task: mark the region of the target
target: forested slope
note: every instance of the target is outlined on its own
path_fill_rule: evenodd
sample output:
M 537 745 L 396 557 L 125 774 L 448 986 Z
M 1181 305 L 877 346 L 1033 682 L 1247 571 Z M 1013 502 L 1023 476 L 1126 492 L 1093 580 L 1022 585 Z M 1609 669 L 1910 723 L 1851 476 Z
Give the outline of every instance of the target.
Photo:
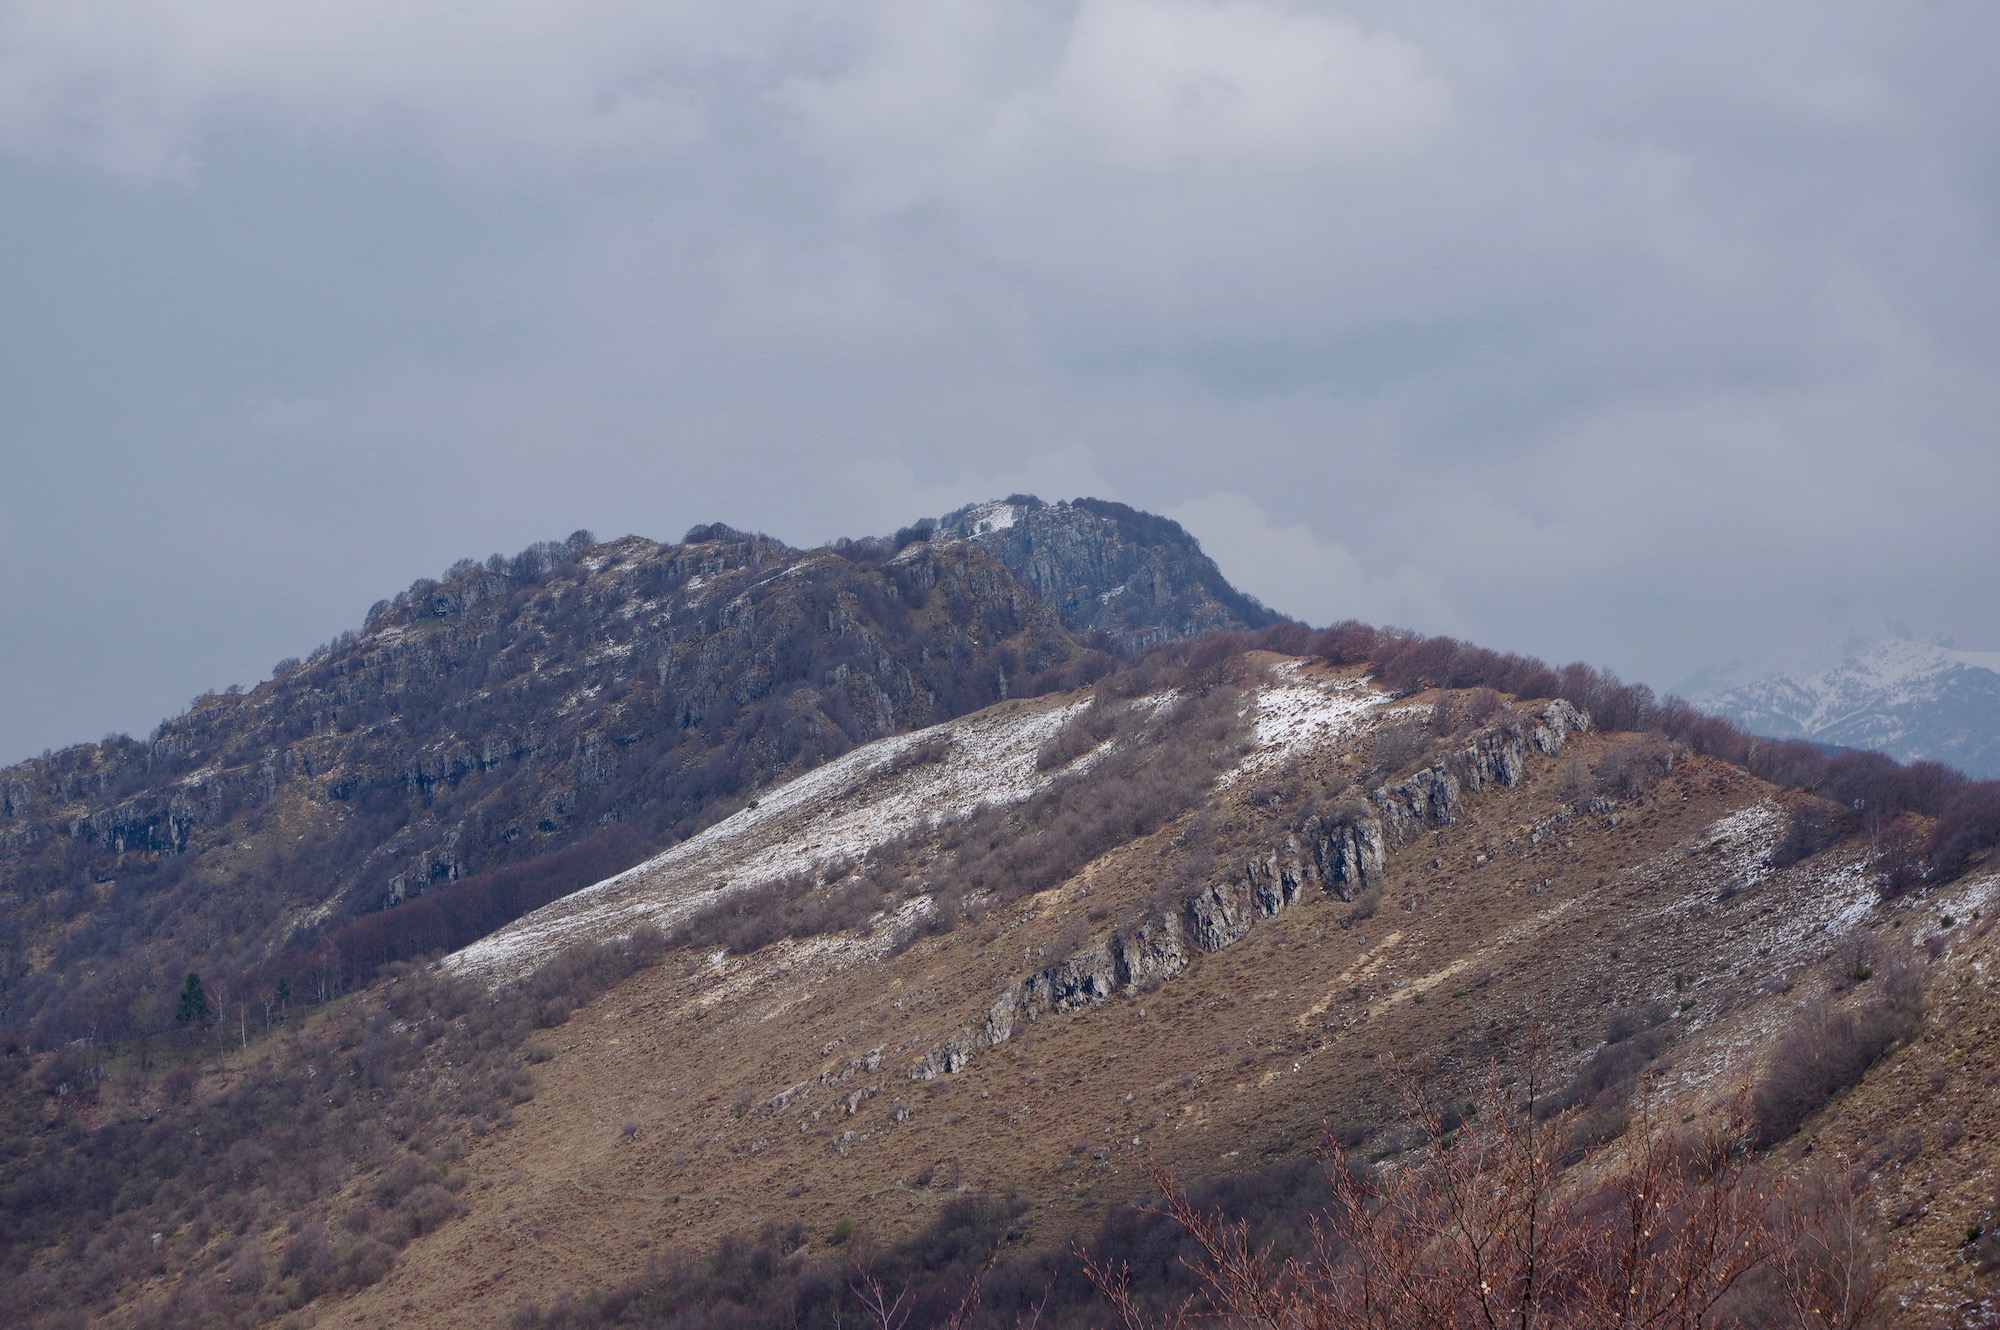
M 376 606 L 365 623 L 251 689 L 206 695 L 143 741 L 117 737 L 52 753 L 0 773 L 0 1024 L 41 1039 L 141 1037 L 168 1027 L 172 995 L 185 971 L 336 989 L 352 979 L 325 948 L 303 973 L 316 941 L 362 916 L 449 889 L 454 928 L 484 929 L 688 834 L 775 778 L 810 767 L 861 742 L 1101 673 L 1110 663 L 1085 620 L 1069 625 L 983 542 L 939 535 L 933 522 L 884 538 L 807 551 L 714 525 L 670 546 L 632 537 L 599 545 L 587 535 L 455 568 Z M 1040 568 L 1110 550 L 1159 571 L 1190 559 L 1201 566 L 1167 577 L 1177 586 L 1214 578 L 1213 566 L 1171 522 L 1156 530 L 1065 505 L 1061 549 L 1009 548 Z M 1183 622 L 1187 598 L 1166 597 L 1140 631 L 1154 641 L 1238 621 L 1209 611 Z

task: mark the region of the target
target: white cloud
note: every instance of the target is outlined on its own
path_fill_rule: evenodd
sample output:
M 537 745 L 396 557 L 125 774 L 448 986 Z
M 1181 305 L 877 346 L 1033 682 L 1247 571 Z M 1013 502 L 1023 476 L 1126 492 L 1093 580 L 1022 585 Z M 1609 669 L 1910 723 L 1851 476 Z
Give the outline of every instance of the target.
M 766 51 L 784 16 L 754 2 L 602 0 L 586 7 L 562 0 L 493 0 L 476 6 L 426 0 L 11 0 L 0 8 L 0 147 L 31 157 L 78 156 L 128 178 L 185 177 L 195 166 L 203 139 L 218 128 L 249 123 L 344 138 L 373 135 L 410 139 L 465 165 L 566 162 L 581 158 L 631 159 L 690 142 L 702 124 L 703 108 L 691 88 L 704 66 Z
M 1277 523 L 1258 503 L 1237 493 L 1218 491 L 1168 508 L 1166 513 L 1189 530 L 1232 582 L 1279 611 L 1319 626 L 1349 618 L 1378 623 L 1420 624 L 1435 632 L 1455 628 L 1461 619 L 1441 589 L 1426 574 L 1405 566 L 1381 576 L 1371 572 L 1350 548 L 1338 542 L 1325 540 L 1303 525 Z
M 1002 147 L 1039 153 L 1083 147 L 1117 167 L 1293 168 L 1396 147 L 1441 124 L 1450 106 L 1445 84 L 1411 42 L 1345 17 L 1275 0 L 1083 0 L 1060 64 L 1046 84 L 1023 94 L 1004 112 L 996 136 Z

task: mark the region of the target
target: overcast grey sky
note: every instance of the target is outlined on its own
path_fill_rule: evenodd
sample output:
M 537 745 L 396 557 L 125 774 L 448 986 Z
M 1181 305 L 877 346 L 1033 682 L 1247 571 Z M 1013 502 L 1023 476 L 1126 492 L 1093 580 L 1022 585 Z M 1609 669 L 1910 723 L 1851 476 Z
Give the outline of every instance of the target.
M 1640 8 L 1569 0 L 1361 0 L 498 0 L 477 6 L 422 0 L 0 0 L 0 761 L 118 729 L 141 733 L 203 689 L 250 681 L 357 621 L 372 601 L 452 562 L 587 528 L 665 538 L 717 518 L 803 543 L 877 531 L 1009 490 L 1111 496 L 1182 519 L 1241 586 L 1299 617 L 1400 622 L 1672 684 L 1707 662 L 1812 650 L 1895 618 L 1971 647 L 1999 648 L 2000 8 L 1980 0 L 1692 0 Z

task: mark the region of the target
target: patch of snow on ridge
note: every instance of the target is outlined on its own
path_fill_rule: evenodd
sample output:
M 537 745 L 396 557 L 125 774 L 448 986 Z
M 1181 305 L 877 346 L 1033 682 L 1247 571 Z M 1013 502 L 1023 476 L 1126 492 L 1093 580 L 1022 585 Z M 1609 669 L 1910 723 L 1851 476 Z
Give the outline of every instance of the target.
M 1958 650 L 1949 648 L 1945 654 L 1959 664 L 1972 668 L 1977 668 L 2000 674 L 2000 652 Z
M 1716 820 L 1698 834 L 1690 851 L 1716 856 L 1707 862 L 1718 882 L 1731 882 L 1739 888 L 1755 885 L 1771 875 L 1770 855 L 1781 838 L 1787 823 L 1787 812 L 1776 800 L 1767 798 Z
M 1225 783 L 1270 766 L 1302 750 L 1316 748 L 1353 734 L 1373 712 L 1388 704 L 1390 698 L 1366 679 L 1308 671 L 1305 662 L 1289 661 L 1271 667 L 1272 682 L 1257 689 L 1253 697 L 1253 749 L 1236 770 L 1225 777 Z
M 669 928 L 726 894 L 861 856 L 906 833 L 968 817 L 984 806 L 1024 801 L 1058 773 L 1036 771 L 1037 752 L 1088 700 L 1023 701 L 866 745 L 760 795 L 757 803 L 633 868 L 549 904 L 444 959 L 447 970 L 506 978 L 528 971 L 568 945 L 626 935 L 643 922 Z M 949 741 L 932 761 L 923 758 L 942 738 Z
M 702 990 L 687 1005 L 691 1013 L 705 1012 L 769 987 L 772 979 L 824 973 L 883 958 L 926 923 L 936 909 L 932 897 L 920 894 L 872 917 L 870 932 L 825 934 L 801 938 L 780 938 L 765 953 L 732 954 L 719 950 L 709 958 L 709 975 Z M 776 1018 L 792 1006 L 801 990 L 794 990 L 791 1001 L 782 1000 L 762 1014 L 762 1021 Z
M 1693 869 L 1690 893 L 1647 912 L 1652 920 L 1709 908 L 1754 888 L 1771 888 L 1781 893 L 1769 901 L 1775 907 L 1728 926 L 1712 945 L 1713 973 L 1753 964 L 1768 970 L 1797 960 L 1800 938 L 1838 938 L 1861 924 L 1879 901 L 1867 855 L 1851 846 L 1781 870 L 1771 866 L 1770 855 L 1784 835 L 1789 815 L 1776 799 L 1766 798 L 1716 820 L 1682 845 L 1664 853 L 1640 870 L 1664 876 Z
M 964 527 L 974 537 L 1010 529 L 1017 521 L 1017 510 L 1013 504 L 1002 500 L 981 505 L 966 513 L 963 520 Z

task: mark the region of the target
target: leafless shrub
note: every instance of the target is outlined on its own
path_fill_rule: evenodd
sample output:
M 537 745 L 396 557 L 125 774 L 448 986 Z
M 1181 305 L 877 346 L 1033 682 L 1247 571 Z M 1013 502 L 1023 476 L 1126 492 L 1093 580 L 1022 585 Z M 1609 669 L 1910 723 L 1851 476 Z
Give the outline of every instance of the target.
M 264 1254 L 259 1244 L 255 1242 L 248 1242 L 236 1253 L 226 1267 L 226 1278 L 232 1290 L 246 1296 L 255 1293 L 263 1288 L 267 1277 Z
M 1872 1172 L 1909 1163 L 1920 1156 L 1925 1146 L 1925 1138 L 1921 1128 L 1913 1125 L 1895 1134 L 1872 1149 L 1864 1157 L 1865 1166 Z
M 1803 1173 L 1776 1198 L 1772 1213 L 1772 1262 L 1757 1281 L 1763 1302 L 1784 1314 L 1759 1318 L 1756 1302 L 1739 1302 L 1729 1308 L 1741 1323 L 1820 1327 L 1831 1330 L 1870 1325 L 1881 1300 L 1882 1284 L 1866 1219 L 1864 1199 L 1848 1181 L 1823 1169 Z
M 324 1290 L 330 1281 L 335 1265 L 333 1247 L 323 1224 L 315 1219 L 303 1227 L 286 1246 L 280 1265 L 281 1274 L 296 1281 L 304 1300 L 310 1300 Z
M 802 873 L 731 893 L 679 925 L 672 937 L 674 945 L 722 948 L 741 955 L 756 951 L 782 938 L 811 936 L 861 927 L 911 885 L 879 867 L 823 886 L 814 874 Z
M 429 1232 L 465 1212 L 465 1205 L 443 1186 L 433 1183 L 417 1187 L 401 1201 L 383 1225 L 383 1236 L 394 1239 L 398 1245 Z
M 853 1290 L 867 1317 L 867 1324 L 877 1330 L 903 1330 L 910 1324 L 915 1309 L 907 1285 L 892 1298 L 888 1296 L 876 1275 L 858 1262 L 855 1267 L 857 1279 Z M 958 1303 L 943 1319 L 925 1322 L 939 1330 L 970 1330 L 980 1303 L 981 1281 L 975 1276 Z
M 1598 793 L 1625 799 L 1636 798 L 1650 790 L 1671 771 L 1679 756 L 1679 746 L 1661 734 L 1645 734 L 1635 739 L 1618 744 L 1597 760 L 1596 775 Z
M 1804 798 L 1794 805 L 1788 815 L 1785 835 L 1771 853 L 1773 867 L 1785 867 L 1803 860 L 1832 846 L 1854 831 L 1856 819 L 1847 809 L 1824 799 Z
M 344 1291 L 354 1291 L 371 1286 L 387 1276 L 395 1262 L 395 1251 L 385 1243 L 373 1238 L 363 1238 L 352 1246 L 341 1259 L 337 1282 Z
M 1499 692 L 1492 688 L 1482 686 L 1472 689 L 1465 699 L 1465 718 L 1468 723 L 1475 726 L 1485 725 L 1506 706 Z
M 1045 772 L 1064 767 L 1108 741 L 1125 725 L 1129 725 L 1129 708 L 1100 694 L 1087 708 L 1064 723 L 1037 751 L 1036 770 Z
M 199 1076 L 194 1067 L 185 1064 L 172 1067 L 160 1080 L 158 1088 L 161 1099 L 168 1104 L 185 1104 L 192 1098 L 199 1081 Z
M 1966 1233 L 1966 1258 L 1981 1275 L 1991 1275 L 2000 1270 L 2000 1185 L 1995 1185 L 1988 1195 L 1987 1209 Z
M 1447 739 L 1457 734 L 1466 726 L 1466 709 L 1460 697 L 1456 693 L 1446 692 L 1440 695 L 1434 703 L 1428 721 L 1428 727 L 1432 735 L 1439 739 Z
M 1429 726 L 1420 720 L 1406 719 L 1386 724 L 1378 728 L 1371 737 L 1365 781 L 1372 783 L 1403 773 L 1427 762 L 1432 752 L 1434 736 Z
M 946 732 L 936 732 L 928 735 L 905 747 L 881 765 L 877 770 L 881 775 L 895 775 L 917 767 L 942 762 L 949 753 L 953 743 L 952 736 Z
M 393 1207 L 412 1191 L 423 1185 L 436 1182 L 438 1177 L 435 1167 L 414 1155 L 405 1153 L 396 1158 L 375 1180 L 371 1194 L 376 1206 Z
M 1573 1111 L 1570 1156 L 1579 1158 L 1582 1150 L 1617 1136 L 1626 1126 L 1626 1106 L 1644 1070 L 1659 1056 L 1671 1038 L 1670 1008 L 1661 1002 L 1618 1010 L 1607 1021 L 1602 1044 L 1566 1084 L 1536 1100 L 1533 1110 L 1539 1118 Z
M 1590 764 L 1582 757 L 1572 755 L 1565 761 L 1560 786 L 1561 797 L 1567 803 L 1576 803 L 1589 798 L 1596 792 L 1596 781 Z
M 1769 1215 L 1766 1196 L 1736 1139 L 1727 1130 L 1676 1135 L 1652 1130 L 1592 1175 L 1571 1178 L 1563 1167 L 1566 1125 L 1560 1115 L 1539 1121 L 1496 1079 L 1478 1099 L 1475 1112 L 1454 1129 L 1408 1079 L 1399 1075 L 1411 1124 L 1426 1150 L 1393 1168 L 1368 1169 L 1330 1142 L 1320 1152 L 1333 1202 L 1311 1218 L 1302 1253 L 1281 1260 L 1252 1243 L 1248 1226 L 1199 1207 L 1160 1170 L 1152 1170 L 1166 1197 L 1160 1207 L 1194 1239 L 1206 1308 L 1224 1324 L 1392 1329 L 1421 1325 L 1447 1330 L 1504 1324 L 1525 1330 L 1670 1324 L 1691 1329 L 1723 1324 L 1727 1300 L 1752 1273 L 1772 1262 L 1782 1234 L 1799 1253 L 1811 1245 Z M 1131 1294 L 1130 1269 L 1120 1261 L 1083 1257 L 1086 1269 L 1128 1330 L 1188 1326 L 1199 1310 L 1191 1304 L 1164 1316 L 1149 1312 Z M 1816 1272 L 1841 1263 L 1775 1266 L 1780 1297 L 1813 1306 Z M 1858 1280 L 1842 1314 L 1804 1323 L 1852 1328 L 1872 1311 L 1873 1295 Z
M 1834 1095 L 1856 1083 L 1875 1061 L 1919 1026 L 1923 1012 L 1921 979 L 1907 962 L 1883 967 L 1876 988 L 1866 999 L 1843 1006 L 1828 1002 L 1809 1008 L 1778 1040 L 1766 1060 L 1751 1094 L 1751 1112 L 1755 1141 L 1764 1146 L 1786 1138 Z
M 1379 909 L 1383 895 L 1383 887 L 1378 883 L 1366 888 L 1355 896 L 1340 921 L 1340 926 L 1344 929 L 1373 918 Z

